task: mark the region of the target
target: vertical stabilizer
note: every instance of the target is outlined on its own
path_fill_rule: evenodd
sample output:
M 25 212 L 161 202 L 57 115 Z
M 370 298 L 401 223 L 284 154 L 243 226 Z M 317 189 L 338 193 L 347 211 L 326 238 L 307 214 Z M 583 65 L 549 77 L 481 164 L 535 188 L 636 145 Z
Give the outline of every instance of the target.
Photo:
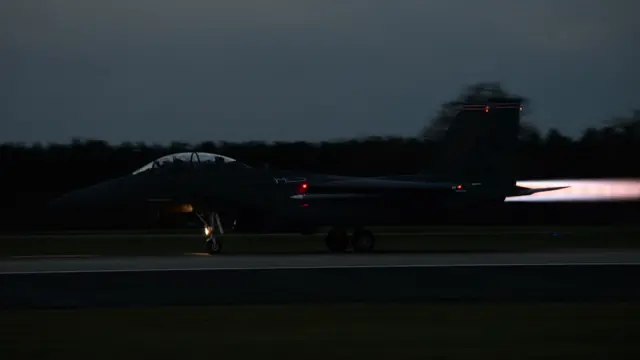
M 514 171 L 515 159 L 522 106 L 522 100 L 518 98 L 491 98 L 486 102 L 465 104 L 452 122 L 444 137 L 442 152 L 438 157 L 435 169 L 436 177 L 458 182 L 482 183 L 484 187 L 496 188 L 506 192 L 514 186 L 516 182 Z

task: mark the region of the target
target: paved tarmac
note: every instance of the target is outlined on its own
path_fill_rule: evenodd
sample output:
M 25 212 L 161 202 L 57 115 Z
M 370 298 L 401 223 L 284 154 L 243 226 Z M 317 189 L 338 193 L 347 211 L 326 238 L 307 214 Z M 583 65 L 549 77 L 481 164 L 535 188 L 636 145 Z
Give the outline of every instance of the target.
M 0 260 L 0 308 L 53 308 L 240 304 L 272 304 L 314 302 L 397 302 L 445 301 L 640 301 L 640 287 L 635 285 L 640 273 L 640 251 L 567 251 L 550 253 L 448 254 L 392 254 L 260 255 L 240 255 L 112 258 L 107 257 L 27 259 Z
M 564 251 L 528 253 L 447 253 L 436 254 L 420 253 L 394 254 L 318 254 L 308 255 L 300 254 L 278 255 L 232 255 L 202 256 L 205 254 L 195 254 L 191 256 L 159 257 L 116 257 L 78 256 L 69 255 L 57 257 L 45 257 L 39 256 L 15 258 L 11 260 L 0 261 L 0 274 L 33 273 L 57 273 L 66 272 L 77 273 L 100 272 L 179 271 L 189 270 L 208 271 L 235 270 L 304 269 L 359 268 L 393 268 L 406 267 L 410 268 L 433 267 L 488 267 L 529 265 L 534 266 L 607 265 L 640 265 L 640 251 L 636 250 L 620 251 L 570 250 Z

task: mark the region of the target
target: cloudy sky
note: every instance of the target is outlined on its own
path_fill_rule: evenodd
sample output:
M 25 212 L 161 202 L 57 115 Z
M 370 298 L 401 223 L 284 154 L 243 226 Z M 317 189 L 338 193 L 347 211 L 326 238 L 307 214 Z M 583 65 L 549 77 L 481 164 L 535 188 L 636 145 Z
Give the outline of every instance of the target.
M 571 136 L 612 116 L 630 114 L 633 108 L 640 108 L 640 52 L 637 16 L 640 4 L 632 0 L 457 0 L 437 1 L 413 0 L 60 0 L 3 0 L 0 4 L 0 141 L 69 141 L 72 137 L 97 138 L 115 142 L 130 140 L 151 142 L 221 140 L 319 140 L 371 135 L 415 135 L 442 102 L 455 98 L 466 85 L 480 81 L 501 81 L 507 89 L 531 98 L 533 114 L 526 119 L 544 129 L 553 125 Z

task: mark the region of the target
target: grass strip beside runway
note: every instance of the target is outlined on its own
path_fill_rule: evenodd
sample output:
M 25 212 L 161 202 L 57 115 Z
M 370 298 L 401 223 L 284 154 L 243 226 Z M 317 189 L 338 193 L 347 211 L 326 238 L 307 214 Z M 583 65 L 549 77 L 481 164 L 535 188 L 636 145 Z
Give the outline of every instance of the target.
M 397 252 L 421 251 L 426 252 L 530 251 L 564 249 L 596 248 L 621 249 L 640 248 L 640 228 L 584 228 L 561 228 L 555 231 L 539 228 L 513 228 L 499 229 L 459 228 L 419 233 L 376 233 L 377 240 L 376 249 L 380 251 Z M 105 234 L 96 233 L 92 234 L 45 234 L 0 236 L 0 256 L 79 255 L 122 255 L 126 256 L 145 255 L 181 255 L 187 253 L 198 253 L 203 251 L 204 237 L 198 234 Z M 276 234 L 270 235 L 232 234 L 225 237 L 223 253 L 315 253 L 327 251 L 323 241 L 324 235 L 305 236 L 294 234 Z
M 635 331 L 640 319 L 640 304 L 611 303 L 607 304 L 504 304 L 349 305 L 251 306 L 187 308 L 69 310 L 31 310 L 0 313 L 3 321 L 0 357 L 4 359 L 67 358 L 113 359 L 168 358 L 207 359 L 216 358 L 268 358 L 335 359 L 339 358 L 386 359 L 532 359 L 551 358 L 574 359 L 640 359 Z

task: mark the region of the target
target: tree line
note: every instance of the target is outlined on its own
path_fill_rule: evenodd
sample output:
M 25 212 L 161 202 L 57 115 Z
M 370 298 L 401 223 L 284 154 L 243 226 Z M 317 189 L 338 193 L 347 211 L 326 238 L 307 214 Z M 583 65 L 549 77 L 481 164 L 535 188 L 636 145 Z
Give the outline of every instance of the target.
M 420 172 L 427 169 L 437 153 L 439 142 L 439 133 L 451 119 L 451 109 L 461 102 L 498 94 L 510 95 L 497 83 L 473 84 L 457 99 L 442 105 L 442 109 L 415 138 L 380 137 L 316 143 L 298 142 L 246 142 L 242 143 L 210 142 L 195 144 L 176 142 L 166 145 L 139 143 L 112 144 L 99 140 L 75 140 L 68 144 L 31 144 L 7 143 L 0 145 L 0 206 L 4 225 L 15 220 L 15 216 L 29 217 L 55 196 L 70 190 L 129 173 L 149 162 L 164 155 L 186 151 L 199 151 L 223 154 L 253 166 L 267 166 L 283 169 L 351 175 L 407 174 Z M 581 137 L 573 139 L 554 128 L 543 134 L 530 124 L 523 122 L 520 136 L 516 171 L 518 179 L 623 177 L 640 178 L 640 167 L 636 158 L 640 151 L 640 110 L 604 123 L 600 128 L 586 128 Z

